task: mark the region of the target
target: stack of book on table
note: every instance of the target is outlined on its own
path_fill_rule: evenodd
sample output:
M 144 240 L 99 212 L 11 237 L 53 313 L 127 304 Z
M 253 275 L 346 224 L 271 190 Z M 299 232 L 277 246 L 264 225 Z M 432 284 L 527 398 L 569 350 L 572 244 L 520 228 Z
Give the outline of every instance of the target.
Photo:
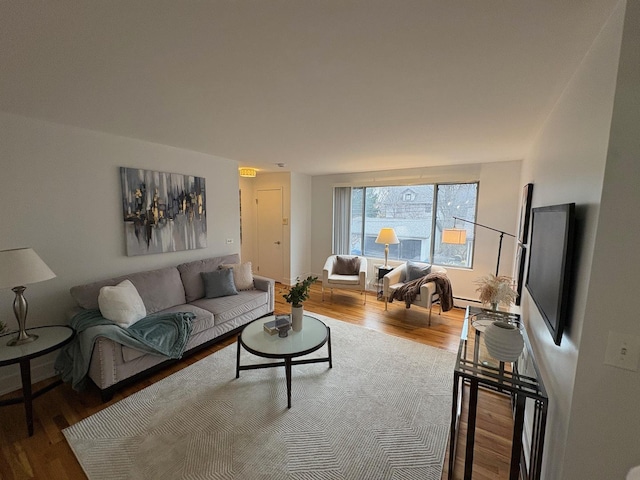
M 263 326 L 265 332 L 271 335 L 278 334 L 280 329 L 287 326 L 291 327 L 291 322 L 290 315 L 276 315 L 274 320 L 269 321 L 264 323 Z

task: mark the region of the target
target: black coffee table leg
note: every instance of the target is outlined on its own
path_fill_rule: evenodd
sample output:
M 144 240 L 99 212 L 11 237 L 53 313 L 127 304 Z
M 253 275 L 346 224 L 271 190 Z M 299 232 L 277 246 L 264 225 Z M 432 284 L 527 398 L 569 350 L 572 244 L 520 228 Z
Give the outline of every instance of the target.
M 287 392 L 288 408 L 291 408 L 291 386 L 292 366 L 292 362 L 291 358 L 285 358 L 285 370 L 286 378 Z
M 328 339 L 328 352 L 329 364 L 329 368 L 332 368 L 332 359 L 331 340 L 331 334 L 330 329 L 327 325 Z
M 239 378 L 240 366 L 240 352 L 241 348 L 240 339 L 240 334 L 237 339 L 237 354 L 236 373 L 236 378 Z

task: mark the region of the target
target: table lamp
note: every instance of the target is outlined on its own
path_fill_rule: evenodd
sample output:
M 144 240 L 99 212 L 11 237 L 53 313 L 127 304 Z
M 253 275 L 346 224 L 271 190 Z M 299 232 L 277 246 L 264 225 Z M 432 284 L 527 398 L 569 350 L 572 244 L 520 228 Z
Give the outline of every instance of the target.
M 11 289 L 16 295 L 13 304 L 14 313 L 18 322 L 19 330 L 18 336 L 10 341 L 7 345 L 12 346 L 21 345 L 35 340 L 38 336 L 27 334 L 25 329 L 28 304 L 23 294 L 26 288 L 24 285 L 45 281 L 56 276 L 32 248 L 28 248 L 15 249 L 0 251 L 0 289 Z
M 379 233 L 374 243 L 385 244 L 385 260 L 384 267 L 387 268 L 388 266 L 388 262 L 389 244 L 398 244 L 400 243 L 395 231 L 393 228 L 382 228 Z

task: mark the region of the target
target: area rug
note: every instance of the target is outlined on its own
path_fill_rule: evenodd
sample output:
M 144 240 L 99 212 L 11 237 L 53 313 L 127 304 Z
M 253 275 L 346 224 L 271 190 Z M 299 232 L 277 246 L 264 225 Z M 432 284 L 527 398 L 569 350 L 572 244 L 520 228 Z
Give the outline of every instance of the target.
M 440 479 L 449 430 L 454 354 L 417 343 L 315 314 L 309 313 L 325 322 L 331 329 L 333 368 L 324 363 L 294 366 L 292 377 L 292 409 L 287 408 L 284 367 L 243 371 L 235 379 L 236 344 L 231 345 L 95 414 L 64 430 L 64 434 L 89 479 L 271 479 L 303 480 L 324 479 Z M 241 364 L 267 362 L 242 350 Z M 309 356 L 327 356 L 325 346 Z

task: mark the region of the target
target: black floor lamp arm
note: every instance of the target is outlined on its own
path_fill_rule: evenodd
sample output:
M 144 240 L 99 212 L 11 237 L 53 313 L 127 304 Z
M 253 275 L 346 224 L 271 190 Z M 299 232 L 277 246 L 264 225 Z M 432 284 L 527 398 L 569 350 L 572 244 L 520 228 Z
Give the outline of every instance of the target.
M 478 223 L 461 218 L 453 216 L 454 220 L 458 220 L 476 225 L 481 227 L 486 228 L 499 233 L 502 235 L 507 235 L 511 237 L 516 238 L 516 236 L 500 230 Z
M 496 270 L 495 275 L 498 276 L 502 244 L 504 235 L 507 235 L 514 238 L 518 238 L 516 236 L 506 232 L 478 223 L 457 217 L 453 216 L 454 220 L 458 220 L 469 223 L 500 233 L 500 236 L 498 252 Z

